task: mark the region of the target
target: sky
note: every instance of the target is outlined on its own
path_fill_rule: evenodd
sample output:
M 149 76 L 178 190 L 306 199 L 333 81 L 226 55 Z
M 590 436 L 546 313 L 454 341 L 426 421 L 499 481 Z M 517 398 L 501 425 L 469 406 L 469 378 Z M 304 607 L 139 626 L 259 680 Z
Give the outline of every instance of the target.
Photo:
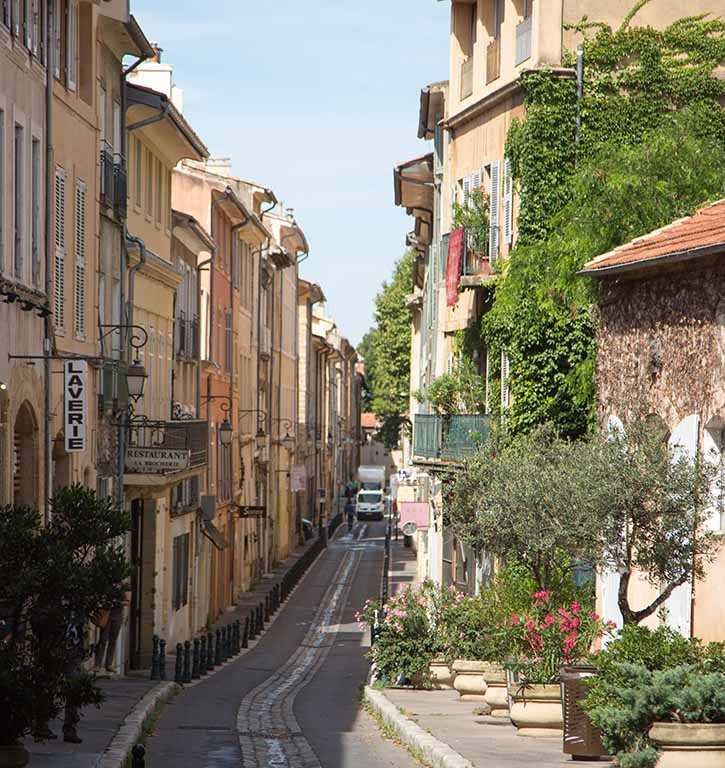
M 215 156 L 232 158 L 234 175 L 270 186 L 285 206 L 292 209 L 310 244 L 310 258 L 301 265 L 301 277 L 320 283 L 327 298 L 327 308 L 342 333 L 356 345 L 372 323 L 374 297 L 405 249 L 405 234 L 412 229 L 413 220 L 393 204 L 393 165 L 431 150 L 427 143 L 416 138 L 420 88 L 447 77 L 450 3 L 429 0 L 207 0 L 208 16 L 191 0 L 132 0 L 131 9 L 149 39 L 163 47 L 162 60 L 174 66 L 174 83 L 184 90 L 184 114 Z

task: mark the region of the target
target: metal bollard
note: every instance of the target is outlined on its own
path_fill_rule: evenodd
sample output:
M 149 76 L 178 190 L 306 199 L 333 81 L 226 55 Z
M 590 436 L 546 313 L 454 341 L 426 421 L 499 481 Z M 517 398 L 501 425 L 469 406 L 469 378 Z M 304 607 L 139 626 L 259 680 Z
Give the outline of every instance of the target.
M 191 682 L 191 644 L 188 640 L 184 642 L 183 669 L 183 681 L 186 685 Z
M 269 622 L 271 613 L 270 608 L 270 597 L 267 593 L 264 600 L 264 617 L 265 623 Z
M 152 642 L 151 674 L 151 680 L 159 680 L 159 639 L 158 635 L 153 635 Z
M 242 634 L 241 624 L 241 620 L 237 618 L 236 623 L 236 653 L 239 654 L 241 650 Z
M 215 634 L 215 649 L 214 662 L 215 666 L 220 666 L 222 662 L 221 649 L 221 633 L 218 627 Z
M 183 684 L 183 647 L 181 643 L 177 643 L 176 647 L 176 651 L 175 674 L 174 681 L 178 684 Z
M 250 623 L 249 616 L 245 617 L 244 628 L 242 634 L 241 643 L 241 647 L 244 649 L 248 648 L 249 636 L 249 627 Z
M 228 625 L 221 628 L 222 646 L 222 662 L 225 663 L 229 656 L 228 649 L 229 651 L 229 630 Z
M 133 747 L 132 752 L 132 757 L 131 768 L 145 768 L 146 765 L 145 760 L 145 756 L 146 752 L 145 748 L 142 744 L 138 744 Z
M 215 665 L 214 658 L 214 638 L 211 632 L 207 634 L 207 670 L 212 671 Z
M 159 679 L 165 682 L 166 678 L 166 640 L 160 638 L 159 645 Z
M 200 641 L 199 675 L 204 677 L 207 673 L 207 639 L 206 635 L 202 635 Z
M 192 679 L 199 679 L 200 675 L 200 642 L 198 638 L 194 638 L 193 643 L 192 668 Z

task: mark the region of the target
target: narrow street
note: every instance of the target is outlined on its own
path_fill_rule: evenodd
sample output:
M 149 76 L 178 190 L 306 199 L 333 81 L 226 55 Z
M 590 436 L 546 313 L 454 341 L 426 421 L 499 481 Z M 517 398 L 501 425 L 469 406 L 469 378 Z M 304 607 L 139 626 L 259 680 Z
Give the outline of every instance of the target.
M 370 766 L 410 768 L 419 764 L 402 749 L 383 738 L 372 720 L 361 707 L 359 692 L 368 672 L 365 639 L 353 617 L 366 599 L 378 593 L 383 556 L 384 522 L 357 523 L 351 535 L 342 529 L 315 563 L 256 646 L 220 674 L 180 693 L 163 711 L 148 742 L 148 765 L 181 768 L 278 768 L 348 768 Z

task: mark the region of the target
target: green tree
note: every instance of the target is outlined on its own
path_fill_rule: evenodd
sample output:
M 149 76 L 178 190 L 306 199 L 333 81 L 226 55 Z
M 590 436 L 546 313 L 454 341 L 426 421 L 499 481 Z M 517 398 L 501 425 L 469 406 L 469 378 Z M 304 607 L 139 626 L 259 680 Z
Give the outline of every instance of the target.
M 409 251 L 396 263 L 391 281 L 384 283 L 375 301 L 375 328 L 372 332 L 371 348 L 373 363 L 372 398 L 372 408 L 381 423 L 380 435 L 387 448 L 397 447 L 401 428 L 408 420 L 410 380 L 410 346 L 411 340 L 410 315 L 406 305 L 406 297 L 412 291 L 414 251 Z
M 368 412 L 372 410 L 375 375 L 375 338 L 378 330 L 372 327 L 363 337 L 356 349 L 359 359 L 363 360 L 365 372 L 363 380 L 362 403 L 363 411 Z

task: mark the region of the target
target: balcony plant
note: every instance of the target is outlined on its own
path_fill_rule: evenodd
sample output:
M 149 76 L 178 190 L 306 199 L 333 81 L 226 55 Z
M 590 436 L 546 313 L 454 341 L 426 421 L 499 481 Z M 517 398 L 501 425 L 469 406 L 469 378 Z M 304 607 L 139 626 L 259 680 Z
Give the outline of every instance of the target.
M 570 665 L 586 657 L 594 643 L 611 629 L 595 612 L 586 610 L 576 601 L 557 608 L 550 592 L 541 589 L 532 596 L 531 607 L 524 613 L 511 615 L 508 625 L 513 658 L 506 666 L 518 680 L 510 686 L 510 694 L 514 703 L 510 713 L 512 721 L 522 736 L 558 735 L 563 727 L 560 682 L 560 670 L 565 665 Z
M 74 486 L 59 491 L 53 499 L 51 521 L 43 527 L 38 511 L 29 507 L 9 506 L 0 509 L 0 765 L 23 766 L 30 757 L 19 741 L 30 731 L 42 736 L 46 723 L 57 715 L 68 700 L 78 707 L 100 703 L 100 693 L 92 676 L 80 674 L 68 680 L 65 675 L 78 653 L 65 642 L 68 627 L 76 627 L 82 631 L 86 624 L 103 610 L 122 604 L 128 568 L 123 548 L 117 541 L 128 529 L 128 516 L 87 488 Z
M 479 255 L 487 257 L 487 247 L 490 227 L 489 208 L 489 197 L 481 187 L 471 190 L 463 203 L 453 202 L 453 229 L 465 228 L 469 251 Z
M 439 376 L 432 382 L 424 393 L 416 392 L 416 397 L 419 402 L 429 402 L 436 414 L 444 416 L 450 416 L 463 413 L 468 414 L 481 414 L 486 412 L 486 392 L 485 381 L 472 360 L 464 355 L 457 360 L 450 372 Z

